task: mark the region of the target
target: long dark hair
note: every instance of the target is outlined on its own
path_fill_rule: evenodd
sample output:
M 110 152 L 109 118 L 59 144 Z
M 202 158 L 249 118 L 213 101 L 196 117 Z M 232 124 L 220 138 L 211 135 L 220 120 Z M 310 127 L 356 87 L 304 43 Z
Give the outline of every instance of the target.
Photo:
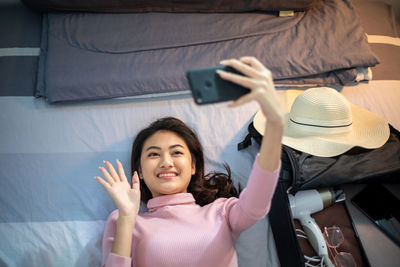
M 204 175 L 204 158 L 202 146 L 193 130 L 189 128 L 186 124 L 177 118 L 169 117 L 164 117 L 153 122 L 146 128 L 140 131 L 133 142 L 131 158 L 131 167 L 132 173 L 140 170 L 140 160 L 144 142 L 155 133 L 159 131 L 169 131 L 173 132 L 182 138 L 188 147 L 192 157 L 195 161 L 196 173 L 192 175 L 191 180 L 188 186 L 187 191 L 192 194 L 196 201 L 196 203 L 202 206 L 210 203 L 220 197 L 238 197 L 238 191 L 235 187 L 231 178 L 231 172 L 228 165 L 224 165 L 228 173 L 214 172 Z M 141 195 L 141 199 L 145 204 L 153 197 L 147 185 L 143 182 L 140 183 Z

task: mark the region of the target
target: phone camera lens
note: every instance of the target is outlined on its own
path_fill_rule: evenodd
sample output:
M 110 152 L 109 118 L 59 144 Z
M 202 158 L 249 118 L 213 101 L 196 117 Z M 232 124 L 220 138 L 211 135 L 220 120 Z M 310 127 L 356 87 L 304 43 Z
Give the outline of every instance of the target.
M 206 82 L 205 80 L 205 88 L 208 89 L 212 87 L 212 82 L 207 80 Z
M 200 92 L 196 92 L 195 96 L 196 96 L 197 103 L 202 103 L 203 101 L 202 94 Z

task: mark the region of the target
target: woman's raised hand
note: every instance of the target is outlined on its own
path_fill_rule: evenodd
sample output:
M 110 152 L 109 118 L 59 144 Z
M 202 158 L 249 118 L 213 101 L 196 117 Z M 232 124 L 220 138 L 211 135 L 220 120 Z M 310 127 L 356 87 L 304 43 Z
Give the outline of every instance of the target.
M 219 71 L 219 74 L 222 79 L 238 84 L 249 89 L 251 91 L 230 104 L 232 107 L 241 105 L 254 100 L 258 102 L 263 112 L 267 119 L 267 122 L 260 150 L 258 161 L 260 167 L 266 170 L 272 171 L 278 168 L 281 156 L 281 145 L 284 123 L 284 113 L 280 106 L 278 96 L 273 81 L 271 72 L 261 63 L 255 57 L 244 57 L 237 59 L 222 60 L 220 64 L 232 67 L 244 75 L 239 75 L 222 71 Z
M 239 59 L 230 59 L 221 61 L 220 64 L 231 67 L 242 73 L 243 75 L 235 74 L 223 71 L 217 71 L 222 79 L 238 84 L 251 90 L 250 92 L 230 104 L 230 106 L 235 107 L 254 100 L 258 102 L 264 114 L 270 123 L 276 122 L 278 123 L 282 123 L 283 117 L 283 112 L 279 104 L 279 100 L 275 88 L 272 76 L 271 71 L 264 66 L 260 61 L 253 57 L 243 57 Z
M 117 159 L 117 166 L 118 174 L 110 162 L 104 161 L 106 167 L 99 167 L 99 168 L 105 179 L 98 176 L 94 177 L 105 189 L 113 200 L 119 211 L 119 216 L 134 217 L 138 214 L 140 206 L 140 183 L 139 178 L 137 172 L 135 172 L 132 178 L 132 188 L 127 179 L 121 162 Z

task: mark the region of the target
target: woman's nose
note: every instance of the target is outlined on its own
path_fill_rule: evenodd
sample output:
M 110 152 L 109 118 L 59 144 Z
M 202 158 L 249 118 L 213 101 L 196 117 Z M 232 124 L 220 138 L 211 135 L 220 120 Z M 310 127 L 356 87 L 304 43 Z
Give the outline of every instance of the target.
M 173 166 L 173 161 L 170 155 L 168 154 L 169 155 L 164 155 L 161 157 L 160 166 L 162 168 L 168 168 Z

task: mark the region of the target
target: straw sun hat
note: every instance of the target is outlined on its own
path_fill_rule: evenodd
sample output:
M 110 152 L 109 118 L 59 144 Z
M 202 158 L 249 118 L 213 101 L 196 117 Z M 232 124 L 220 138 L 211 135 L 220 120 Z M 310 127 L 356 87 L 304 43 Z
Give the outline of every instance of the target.
M 385 144 L 389 137 L 390 133 L 388 122 L 375 114 L 355 105 L 351 103 L 341 94 L 332 88 L 324 87 L 318 87 L 305 90 L 288 90 L 284 92 L 285 96 L 282 100 L 286 113 L 285 118 L 285 128 L 282 143 L 297 150 L 321 157 L 331 157 L 339 155 L 347 151 L 356 146 L 358 146 L 370 149 L 377 148 Z M 253 119 L 254 126 L 259 133 L 263 135 L 265 127 L 266 121 L 265 117 L 260 110 Z

